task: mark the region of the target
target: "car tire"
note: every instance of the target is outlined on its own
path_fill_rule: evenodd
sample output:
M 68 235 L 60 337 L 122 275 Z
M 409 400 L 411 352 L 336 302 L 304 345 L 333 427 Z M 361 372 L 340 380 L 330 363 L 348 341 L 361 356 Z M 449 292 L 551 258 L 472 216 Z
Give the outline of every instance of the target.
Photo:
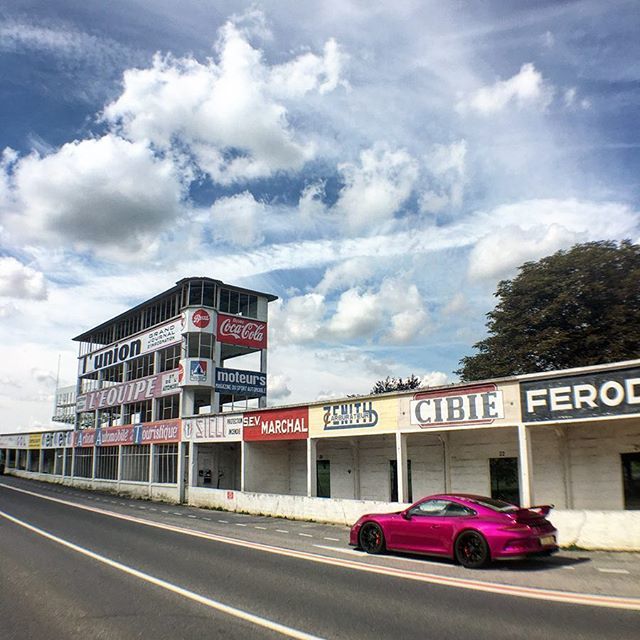
M 364 551 L 370 554 L 379 554 L 384 552 L 386 548 L 384 534 L 381 527 L 376 523 L 372 522 L 368 522 L 361 526 L 359 534 L 359 545 Z
M 489 547 L 483 535 L 475 531 L 469 531 L 461 534 L 457 539 L 455 543 L 455 558 L 464 568 L 477 569 L 486 566 L 490 560 L 490 554 Z

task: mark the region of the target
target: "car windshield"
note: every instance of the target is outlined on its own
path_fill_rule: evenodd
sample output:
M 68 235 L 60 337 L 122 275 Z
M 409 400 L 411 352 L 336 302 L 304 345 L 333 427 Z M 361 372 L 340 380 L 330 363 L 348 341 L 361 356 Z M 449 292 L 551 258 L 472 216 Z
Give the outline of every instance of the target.
M 516 511 L 519 507 L 501 500 L 490 498 L 483 498 L 481 499 L 473 499 L 473 501 L 480 505 L 487 507 L 495 511 L 502 512 Z

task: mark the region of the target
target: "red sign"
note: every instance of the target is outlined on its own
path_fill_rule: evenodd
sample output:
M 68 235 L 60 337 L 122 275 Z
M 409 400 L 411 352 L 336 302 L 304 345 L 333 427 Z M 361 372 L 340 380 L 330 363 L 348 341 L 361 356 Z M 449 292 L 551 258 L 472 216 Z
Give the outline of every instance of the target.
M 181 424 L 179 419 L 168 420 L 145 423 L 137 425 L 131 425 L 108 427 L 97 429 L 87 429 L 73 432 L 73 447 L 98 446 L 109 446 L 158 443 L 170 443 L 179 442 L 181 438 Z
M 308 407 L 294 407 L 296 408 L 258 411 L 245 413 L 243 417 L 243 441 L 287 440 L 308 439 Z
M 211 318 L 210 314 L 204 309 L 198 309 L 193 313 L 192 320 L 193 325 L 200 329 L 205 328 L 209 325 Z
M 264 322 L 236 316 L 230 316 L 218 314 L 217 323 L 217 336 L 219 341 L 225 343 L 250 347 L 258 349 L 264 349 L 267 345 L 267 324 Z

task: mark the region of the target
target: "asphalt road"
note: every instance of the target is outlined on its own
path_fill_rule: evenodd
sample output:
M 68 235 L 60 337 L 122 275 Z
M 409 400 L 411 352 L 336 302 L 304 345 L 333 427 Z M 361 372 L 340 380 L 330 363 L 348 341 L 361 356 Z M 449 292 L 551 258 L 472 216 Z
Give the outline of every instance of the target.
M 532 638 L 638 639 L 640 610 L 548 601 L 543 593 L 533 598 L 485 591 L 422 581 L 416 576 L 436 574 L 450 580 L 472 579 L 481 588 L 487 572 L 469 572 L 445 563 L 433 564 L 407 557 L 362 558 L 339 543 L 342 529 L 140 502 L 70 490 L 4 477 L 0 491 L 0 639 L 110 638 L 271 638 L 316 636 L 322 638 L 438 638 L 486 638 L 497 639 Z M 493 584 L 508 584 L 503 570 L 496 570 L 488 577 Z M 205 537 L 189 535 L 188 529 L 203 532 Z M 83 510 L 55 499 L 87 506 Z M 30 495 L 23 490 L 39 493 L 55 500 Z M 537 578 L 546 571 L 542 569 L 529 574 Z M 133 517 L 157 524 L 150 527 Z M 571 572 L 555 571 L 568 579 Z

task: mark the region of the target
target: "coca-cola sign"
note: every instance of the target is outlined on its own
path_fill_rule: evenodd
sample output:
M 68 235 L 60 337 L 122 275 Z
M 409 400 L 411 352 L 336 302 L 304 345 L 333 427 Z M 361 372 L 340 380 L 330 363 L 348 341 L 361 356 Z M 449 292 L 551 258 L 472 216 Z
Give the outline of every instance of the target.
M 267 345 L 267 325 L 265 322 L 234 316 L 230 316 L 219 314 L 217 320 L 217 333 L 219 341 L 225 343 L 244 346 L 259 349 L 264 349 Z

